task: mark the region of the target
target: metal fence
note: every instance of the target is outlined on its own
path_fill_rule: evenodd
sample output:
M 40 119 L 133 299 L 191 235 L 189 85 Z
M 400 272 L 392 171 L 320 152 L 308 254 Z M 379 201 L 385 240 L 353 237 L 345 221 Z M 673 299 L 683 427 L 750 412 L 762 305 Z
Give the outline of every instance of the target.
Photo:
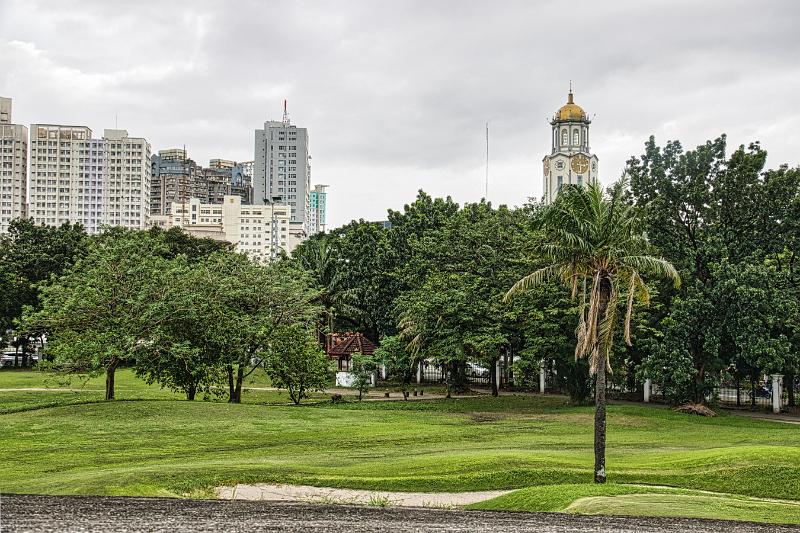
M 447 370 L 443 367 L 432 360 L 424 360 L 421 362 L 420 379 L 420 383 L 437 384 L 445 384 L 447 379 Z M 465 373 L 467 381 L 472 385 L 479 386 L 489 386 L 491 382 L 490 377 L 490 370 L 481 364 L 470 361 L 466 363 Z
M 743 386 L 734 382 L 726 382 L 712 392 L 707 401 L 727 407 L 770 409 L 773 405 L 772 397 L 773 393 L 771 379 L 753 386 L 748 383 Z M 502 357 L 496 367 L 498 386 L 504 389 L 540 393 L 540 375 L 534 372 L 529 375 L 516 374 L 510 357 Z M 632 383 L 609 381 L 607 391 L 608 397 L 612 399 L 635 401 L 642 401 L 645 395 L 645 388 L 643 383 Z M 418 377 L 420 383 L 445 385 L 447 381 L 447 369 L 440 365 L 433 359 L 428 359 L 421 362 Z M 481 388 L 491 387 L 491 370 L 484 364 L 468 360 L 465 366 L 466 379 L 470 385 Z M 545 365 L 545 392 L 552 394 L 564 393 L 563 382 L 552 365 Z M 663 403 L 666 399 L 655 382 L 650 385 L 648 398 L 650 402 Z M 789 404 L 787 387 L 782 385 L 780 404 L 785 409 Z M 800 382 L 794 382 L 795 391 L 800 387 Z

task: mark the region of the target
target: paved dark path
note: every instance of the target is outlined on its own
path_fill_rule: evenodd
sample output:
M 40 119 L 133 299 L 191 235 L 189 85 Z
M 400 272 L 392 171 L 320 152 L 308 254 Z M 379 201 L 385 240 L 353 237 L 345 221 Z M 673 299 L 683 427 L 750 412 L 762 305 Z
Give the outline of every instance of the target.
M 459 511 L 428 509 L 364 507 L 230 501 L 99 497 L 4 495 L 0 498 L 1 531 L 5 533 L 18 532 L 172 532 L 209 531 L 242 532 L 269 531 L 350 533 L 371 532 L 484 532 L 501 533 L 524 532 L 551 533 L 619 532 L 623 533 L 700 532 L 722 532 L 727 533 L 800 531 L 798 528 L 715 521 L 680 519 L 601 517 L 549 514 Z

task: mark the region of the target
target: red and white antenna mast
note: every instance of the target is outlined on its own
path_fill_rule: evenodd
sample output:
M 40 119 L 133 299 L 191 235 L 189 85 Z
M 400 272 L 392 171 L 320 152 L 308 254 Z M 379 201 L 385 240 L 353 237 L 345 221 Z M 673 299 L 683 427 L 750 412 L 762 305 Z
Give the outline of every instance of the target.
M 283 123 L 285 125 L 289 125 L 290 121 L 287 109 L 287 101 L 285 98 L 284 102 Z

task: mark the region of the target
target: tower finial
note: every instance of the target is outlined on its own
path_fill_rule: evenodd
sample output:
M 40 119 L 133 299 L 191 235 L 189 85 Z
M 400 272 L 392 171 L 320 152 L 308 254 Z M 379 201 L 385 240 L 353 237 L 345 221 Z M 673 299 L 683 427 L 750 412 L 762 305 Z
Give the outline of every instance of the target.
M 572 80 L 569 80 L 569 84 L 568 103 L 570 104 L 574 103 L 573 100 L 572 84 Z

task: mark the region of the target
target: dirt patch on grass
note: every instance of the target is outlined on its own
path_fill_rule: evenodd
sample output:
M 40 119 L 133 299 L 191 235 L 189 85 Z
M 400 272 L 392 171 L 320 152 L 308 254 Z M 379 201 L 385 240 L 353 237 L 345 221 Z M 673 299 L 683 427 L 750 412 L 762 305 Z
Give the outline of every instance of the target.
M 513 491 L 507 490 L 441 493 L 395 492 L 331 488 L 296 485 L 272 484 L 239 484 L 233 487 L 217 487 L 216 492 L 218 499 L 235 500 L 280 501 L 294 501 L 312 503 L 337 504 L 351 504 L 370 505 L 380 507 L 423 507 L 448 508 L 464 506 L 498 497 Z

